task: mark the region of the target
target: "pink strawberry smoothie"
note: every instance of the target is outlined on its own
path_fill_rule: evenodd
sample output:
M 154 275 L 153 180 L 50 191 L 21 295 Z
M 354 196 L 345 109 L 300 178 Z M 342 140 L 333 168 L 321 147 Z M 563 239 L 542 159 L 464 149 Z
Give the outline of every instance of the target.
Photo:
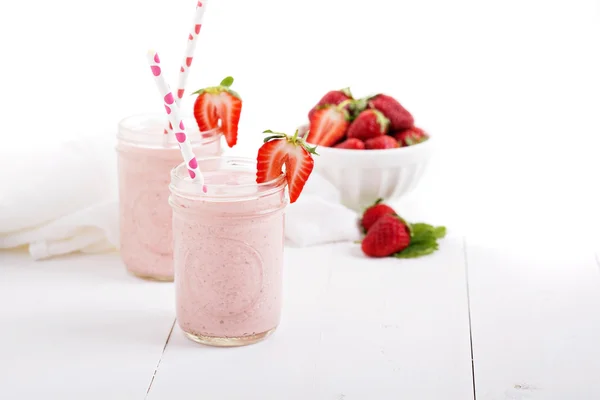
M 165 123 L 163 116 L 143 115 L 128 118 L 120 122 L 117 148 L 118 154 L 119 205 L 120 211 L 120 249 L 121 257 L 128 271 L 137 276 L 144 278 L 165 281 L 173 281 L 172 211 L 168 204 L 170 171 L 183 160 L 175 138 L 163 134 Z M 200 134 L 197 128 L 188 130 L 195 154 L 202 156 L 212 156 L 221 154 L 220 135 L 217 131 Z M 185 124 L 189 127 L 195 127 L 195 122 L 191 121 Z
M 204 175 L 208 193 L 201 195 L 201 189 L 188 178 L 185 164 L 172 171 L 170 203 L 173 209 L 174 254 L 177 323 L 189 338 L 202 343 L 220 346 L 236 346 L 254 343 L 266 337 L 278 326 L 281 312 L 284 238 L 285 180 L 284 176 L 263 184 L 256 184 L 256 160 L 223 157 L 199 160 L 199 166 Z

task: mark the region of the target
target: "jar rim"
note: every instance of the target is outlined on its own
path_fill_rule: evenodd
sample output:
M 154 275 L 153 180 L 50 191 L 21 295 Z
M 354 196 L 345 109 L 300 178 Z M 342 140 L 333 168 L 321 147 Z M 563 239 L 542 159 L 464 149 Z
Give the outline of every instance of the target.
M 121 119 L 118 123 L 118 128 L 117 139 L 122 142 L 128 145 L 145 148 L 145 147 L 156 148 L 178 148 L 178 143 L 174 135 L 165 135 L 164 130 L 168 123 L 168 119 L 166 113 L 141 113 L 131 115 Z M 200 132 L 198 126 L 194 117 L 189 115 L 183 115 L 187 135 L 192 145 L 208 145 L 220 139 L 221 135 L 221 129 L 217 128 L 207 131 Z
M 229 184 L 217 184 L 205 183 L 206 188 L 206 192 L 203 191 L 203 187 L 196 182 L 189 179 L 187 164 L 183 162 L 171 170 L 171 182 L 169 186 L 171 193 L 184 197 L 193 199 L 209 201 L 231 201 L 246 200 L 254 198 L 267 196 L 280 191 L 284 189 L 287 183 L 285 173 L 282 172 L 279 176 L 271 180 L 260 183 L 246 183 L 233 185 Z M 220 170 L 240 171 L 249 172 L 256 172 L 256 160 L 248 157 L 236 156 L 212 156 L 208 157 L 198 157 L 197 160 L 201 172 L 203 164 L 218 163 L 222 168 Z

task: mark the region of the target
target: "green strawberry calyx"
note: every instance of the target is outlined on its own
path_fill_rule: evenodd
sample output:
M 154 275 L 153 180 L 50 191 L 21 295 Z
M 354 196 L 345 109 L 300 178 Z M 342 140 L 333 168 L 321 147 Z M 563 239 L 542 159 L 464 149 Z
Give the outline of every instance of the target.
M 345 95 L 351 99 L 353 99 L 353 95 L 352 95 L 350 87 L 348 87 L 338 90 L 343 93 Z
M 379 111 L 375 109 L 372 109 L 373 114 L 376 116 L 377 122 L 379 124 L 381 133 L 385 133 L 390 123 L 390 121 L 384 114 Z
M 194 95 L 200 95 L 204 93 L 217 94 L 222 92 L 226 92 L 237 98 L 241 99 L 238 93 L 230 88 L 234 81 L 234 77 L 228 76 L 222 80 L 218 86 L 209 87 L 197 90 L 191 94 Z
M 270 135 L 263 140 L 263 143 L 266 143 L 272 140 L 278 140 L 283 139 L 296 146 L 301 145 L 310 155 L 320 155 L 316 152 L 317 146 L 312 147 L 307 144 L 303 138 L 299 136 L 299 132 L 297 129 L 294 134 L 291 136 L 281 132 L 275 132 L 271 130 L 266 130 L 262 133 Z
M 351 99 L 347 99 L 336 105 L 334 104 L 325 104 L 316 106 L 315 110 L 329 109 L 332 108 L 338 111 L 343 114 L 344 118 L 348 121 L 352 120 L 353 114 L 347 110 L 352 108 L 352 103 L 355 101 Z

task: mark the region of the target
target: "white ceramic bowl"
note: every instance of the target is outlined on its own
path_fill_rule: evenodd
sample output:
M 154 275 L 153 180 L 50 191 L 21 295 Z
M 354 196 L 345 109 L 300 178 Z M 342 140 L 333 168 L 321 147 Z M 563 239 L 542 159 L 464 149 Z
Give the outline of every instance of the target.
M 342 203 L 348 207 L 357 211 L 361 211 L 379 198 L 386 200 L 398 199 L 416 188 L 427 167 L 433 151 L 434 138 L 430 137 L 427 141 L 415 145 L 395 149 L 375 150 L 356 150 L 340 149 L 318 146 L 317 151 L 319 155 L 314 157 L 315 163 L 315 171 L 332 183 L 340 191 Z M 305 131 L 305 127 L 301 127 L 301 132 Z

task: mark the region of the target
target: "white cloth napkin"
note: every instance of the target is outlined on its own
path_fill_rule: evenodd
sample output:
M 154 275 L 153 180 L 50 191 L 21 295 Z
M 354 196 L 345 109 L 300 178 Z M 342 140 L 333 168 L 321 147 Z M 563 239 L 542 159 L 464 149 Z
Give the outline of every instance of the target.
M 37 260 L 76 251 L 89 252 L 101 252 L 113 250 L 118 246 L 118 228 L 116 172 L 116 153 L 114 149 L 114 136 L 104 137 L 88 137 L 82 136 L 74 140 L 58 141 L 53 139 L 14 143 L 0 148 L 0 249 L 28 246 L 32 258 Z
M 40 146 L 4 149 L 0 153 L 0 249 L 28 246 L 31 257 L 38 260 L 77 251 L 86 252 L 103 252 L 116 250 L 119 246 L 116 159 L 113 135 L 109 135 L 105 138 L 85 138 Z M 299 247 L 335 242 L 358 240 L 360 236 L 356 213 L 340 204 L 338 191 L 325 179 L 313 172 L 298 201 L 287 208 L 285 234 L 288 241 Z
M 293 204 L 289 205 L 286 211 L 286 224 L 285 235 L 287 239 L 295 245 L 302 247 L 328 243 L 359 240 L 361 236 L 356 212 L 340 204 L 340 193 L 331 183 L 314 171 L 307 182 L 299 199 Z

